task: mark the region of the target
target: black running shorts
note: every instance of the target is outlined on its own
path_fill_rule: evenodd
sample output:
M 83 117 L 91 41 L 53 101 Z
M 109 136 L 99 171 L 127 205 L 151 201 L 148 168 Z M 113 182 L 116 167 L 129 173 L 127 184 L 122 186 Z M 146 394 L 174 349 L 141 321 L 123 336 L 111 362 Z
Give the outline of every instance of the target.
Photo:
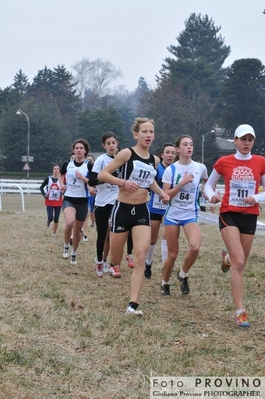
M 150 215 L 147 203 L 138 204 L 136 205 L 124 203 L 116 201 L 114 206 L 113 206 L 110 223 L 110 230 L 116 233 L 123 232 L 131 230 L 132 227 L 142 225 L 150 226 Z
M 237 212 L 224 212 L 226 213 L 221 213 L 219 216 L 219 229 L 221 230 L 226 227 L 230 226 L 234 226 L 238 228 L 238 229 L 241 234 L 245 234 L 254 235 L 256 230 L 257 220 L 257 215 L 251 214 L 244 214 Z

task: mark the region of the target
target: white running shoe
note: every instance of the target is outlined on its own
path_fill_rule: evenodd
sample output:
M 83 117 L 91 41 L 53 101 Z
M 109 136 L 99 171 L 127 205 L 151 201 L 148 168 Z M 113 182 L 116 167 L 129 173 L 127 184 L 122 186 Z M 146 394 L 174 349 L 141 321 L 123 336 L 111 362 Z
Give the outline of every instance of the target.
M 76 255 L 71 255 L 71 257 L 70 264 L 73 265 L 77 265 L 77 262 Z
M 130 315 L 143 316 L 143 312 L 140 310 L 135 309 L 130 306 L 128 306 L 126 310 L 126 315 Z
M 103 261 L 103 271 L 104 273 L 108 273 L 109 271 L 109 265 L 107 264 L 108 263 Z
M 98 277 L 102 277 L 104 273 L 103 272 L 104 263 L 103 261 L 99 262 L 97 258 L 97 255 L 94 260 L 96 265 L 96 274 Z
M 103 262 L 99 262 L 98 264 L 97 262 L 96 271 L 96 275 L 101 278 L 102 277 L 104 273 L 103 272 Z
M 64 259 L 68 259 L 70 255 L 69 252 L 69 247 L 65 247 L 64 249 L 63 256 Z

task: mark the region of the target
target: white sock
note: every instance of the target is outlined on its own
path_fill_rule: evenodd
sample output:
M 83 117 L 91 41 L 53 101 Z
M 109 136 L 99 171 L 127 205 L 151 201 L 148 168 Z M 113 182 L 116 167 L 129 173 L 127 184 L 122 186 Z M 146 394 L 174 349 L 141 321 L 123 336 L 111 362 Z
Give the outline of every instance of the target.
M 71 254 L 72 256 L 76 256 L 77 251 L 71 250 Z
M 242 313 L 245 313 L 245 309 L 239 309 L 237 310 L 236 311 L 236 316 L 237 316 Z
M 163 265 L 168 256 L 168 252 L 167 243 L 166 239 L 162 239 L 161 242 L 161 253 L 162 259 L 162 263 Z
M 187 277 L 188 273 L 183 272 L 183 271 L 181 268 L 179 275 L 182 279 L 183 278 Z
M 165 285 L 169 285 L 169 282 L 164 282 L 166 281 L 162 280 L 162 286 Z
M 155 249 L 155 245 L 150 245 L 148 250 L 146 254 L 146 263 L 149 265 L 151 265 L 152 261 L 153 261 L 153 257 Z

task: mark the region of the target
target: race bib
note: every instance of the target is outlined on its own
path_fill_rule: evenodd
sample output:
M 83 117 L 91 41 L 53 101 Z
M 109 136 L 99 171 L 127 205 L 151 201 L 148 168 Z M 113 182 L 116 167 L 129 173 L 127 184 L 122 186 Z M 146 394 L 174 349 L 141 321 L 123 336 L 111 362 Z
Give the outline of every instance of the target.
M 153 166 L 137 160 L 133 161 L 133 169 L 131 174 L 129 178 L 129 180 L 134 181 L 139 184 L 139 187 L 144 188 L 149 188 L 150 186 L 153 182 L 157 172 Z
M 193 183 L 189 183 L 184 185 L 181 190 L 173 200 L 172 202 L 172 206 L 176 206 L 184 209 L 188 209 L 193 206 L 195 199 L 196 192 L 196 188 L 194 184 Z
M 153 202 L 152 207 L 158 209 L 162 210 L 166 209 L 167 205 L 168 204 L 164 204 L 158 194 L 154 193 Z
M 238 181 L 232 180 L 230 181 L 229 204 L 229 205 L 233 206 L 242 207 L 247 207 L 252 205 L 244 203 L 244 198 L 249 197 L 247 196 L 252 196 L 255 194 L 256 182 L 254 181 L 246 181 L 242 180 Z
M 54 189 L 50 189 L 49 196 L 49 200 L 58 201 L 60 200 L 60 195 L 61 197 L 60 190 Z

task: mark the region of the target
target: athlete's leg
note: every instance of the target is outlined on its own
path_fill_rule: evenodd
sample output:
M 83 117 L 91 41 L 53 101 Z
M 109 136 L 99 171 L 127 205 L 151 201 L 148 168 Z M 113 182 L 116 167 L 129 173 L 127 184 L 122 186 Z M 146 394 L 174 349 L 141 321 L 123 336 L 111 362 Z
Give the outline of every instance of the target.
M 187 238 L 189 247 L 184 259 L 182 270 L 184 273 L 188 273 L 189 270 L 196 260 L 198 255 L 201 243 L 201 232 L 200 227 L 198 223 L 189 223 L 185 225 L 184 224 L 183 228 L 186 238 Z
M 146 253 L 150 244 L 151 234 L 151 230 L 150 226 L 140 225 L 132 227 L 132 236 L 134 251 L 134 268 L 132 269 L 131 282 L 131 289 L 130 302 L 138 303 L 140 292 L 143 284 L 144 278 L 144 273 L 145 261 Z
M 179 248 L 179 240 L 180 226 L 176 225 L 165 225 L 166 238 L 167 242 L 168 252 L 168 256 L 164 263 L 163 268 L 163 281 L 167 283 L 168 283 L 178 254 Z
M 243 273 L 246 263 L 253 241 L 254 235 L 246 234 L 240 234 L 238 228 L 234 226 L 227 226 L 221 230 L 221 234 L 229 254 L 231 274 L 231 286 L 232 294 L 235 304 L 236 309 L 244 309 L 243 298 Z

